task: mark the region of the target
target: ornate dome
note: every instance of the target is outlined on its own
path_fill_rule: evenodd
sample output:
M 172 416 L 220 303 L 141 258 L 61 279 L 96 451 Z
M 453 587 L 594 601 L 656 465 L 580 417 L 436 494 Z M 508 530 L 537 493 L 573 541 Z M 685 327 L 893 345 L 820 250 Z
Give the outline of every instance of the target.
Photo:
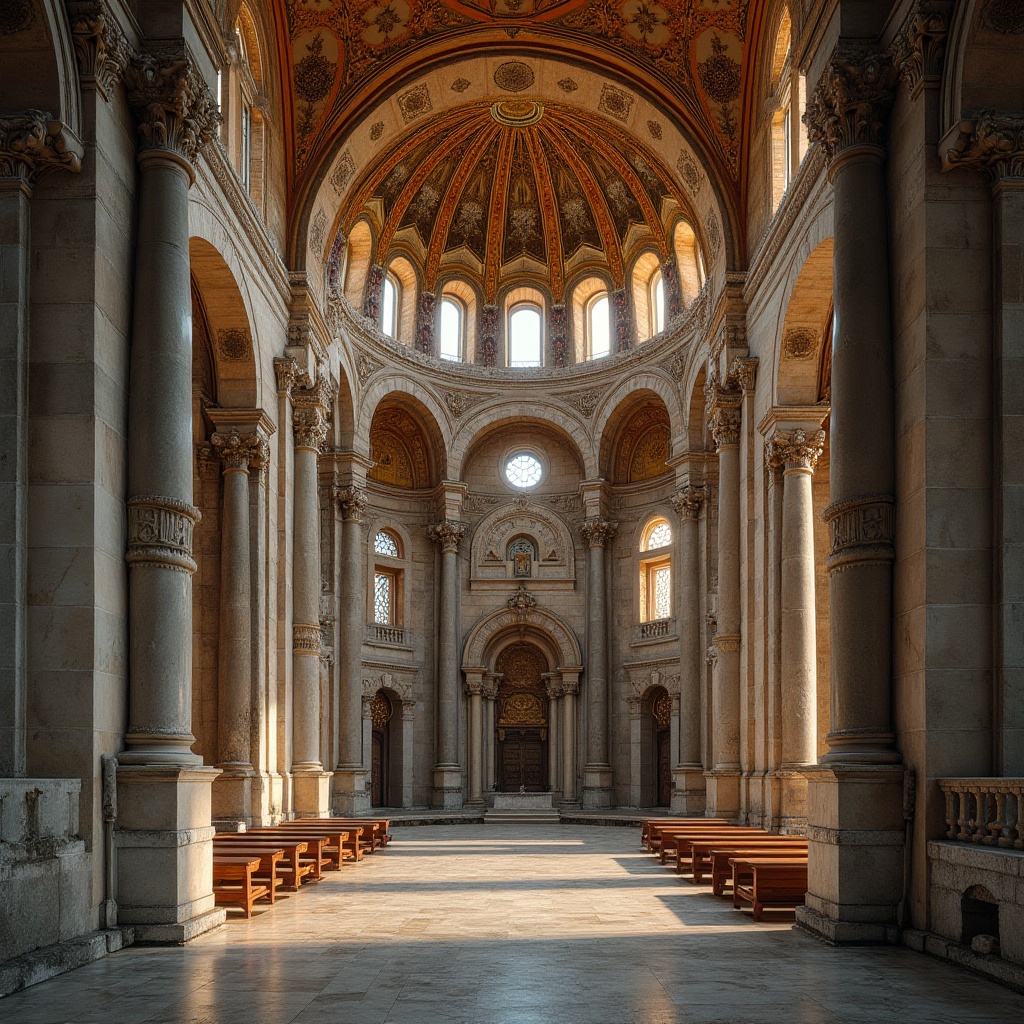
M 423 122 L 374 164 L 355 191 L 343 227 L 346 236 L 361 219 L 371 224 L 376 242 L 375 262 L 385 265 L 399 253 L 418 265 L 424 291 L 433 291 L 440 279 L 456 275 L 474 280 L 487 302 L 493 302 L 500 290 L 515 282 L 533 282 L 549 288 L 553 301 L 561 301 L 566 287 L 585 273 L 602 273 L 615 289 L 625 285 L 632 261 L 643 251 L 654 251 L 661 261 L 670 255 L 669 225 L 684 203 L 671 173 L 629 133 L 607 119 L 556 103 L 543 103 L 516 95 L 498 102 L 463 105 Z M 516 65 L 507 63 L 508 75 L 514 75 Z

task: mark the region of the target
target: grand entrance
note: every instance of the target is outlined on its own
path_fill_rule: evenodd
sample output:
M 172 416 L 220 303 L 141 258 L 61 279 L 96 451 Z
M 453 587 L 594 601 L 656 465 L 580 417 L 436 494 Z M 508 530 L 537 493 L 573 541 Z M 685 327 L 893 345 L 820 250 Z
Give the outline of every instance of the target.
M 496 725 L 496 788 L 504 792 L 516 791 L 543 792 L 549 788 L 548 769 L 548 699 L 544 677 L 548 669 L 547 660 L 539 648 L 529 642 L 518 642 L 504 649 L 496 659 L 495 671 L 502 676 L 498 690 Z

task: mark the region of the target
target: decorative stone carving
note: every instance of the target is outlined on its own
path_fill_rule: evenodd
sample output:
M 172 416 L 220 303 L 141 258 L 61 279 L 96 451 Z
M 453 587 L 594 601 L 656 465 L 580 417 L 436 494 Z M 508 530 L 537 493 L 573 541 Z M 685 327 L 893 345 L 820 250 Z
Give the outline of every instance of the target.
M 444 391 L 443 396 L 445 404 L 453 416 L 458 419 L 468 410 L 490 396 L 461 391 Z
M 189 503 L 174 498 L 155 496 L 138 496 L 128 500 L 128 545 L 126 560 L 130 566 L 146 566 L 184 572 L 190 575 L 196 571 L 197 566 L 192 556 L 194 528 L 201 518 L 201 513 Z
M 803 360 L 812 358 L 816 350 L 819 337 L 818 333 L 808 328 L 792 328 L 783 335 L 783 352 L 787 357 L 799 360 Z
M 327 422 L 322 410 L 316 406 L 297 406 L 294 411 L 294 431 L 295 447 L 300 448 L 307 448 L 319 452 L 325 443 L 327 435 Z
M 742 419 L 741 408 L 742 394 L 715 387 L 716 392 L 709 418 L 710 431 L 717 447 L 738 445 Z
M 434 345 L 434 332 L 435 312 L 437 297 L 435 293 L 423 292 L 419 298 L 417 318 L 416 341 L 417 350 L 428 355 L 436 355 Z
M 440 545 L 445 552 L 457 551 L 460 543 L 466 532 L 465 527 L 460 523 L 449 520 L 445 520 L 440 523 L 431 525 L 427 527 L 428 538 L 432 541 Z
M 954 137 L 947 136 L 940 148 L 944 170 L 964 166 L 980 171 L 992 184 L 1003 178 L 1024 176 L 1024 118 L 1003 115 L 991 110 L 981 112 L 975 120 L 961 122 Z
M 567 396 L 568 403 L 581 415 L 588 418 L 592 416 L 602 396 L 602 392 L 596 390 L 592 390 Z
M 820 142 L 829 162 L 846 149 L 856 146 L 881 146 L 884 142 L 887 120 L 892 98 L 892 79 L 891 56 L 887 54 L 868 53 L 864 54 L 836 54 L 828 62 L 817 87 L 809 100 L 803 119 L 811 142 Z
M 363 523 L 367 509 L 366 493 L 363 489 L 353 486 L 344 488 L 340 488 L 336 491 L 335 498 L 336 504 L 343 520 L 358 523 Z
M 299 655 L 315 656 L 319 657 L 321 653 L 322 637 L 322 630 L 319 624 L 315 625 L 300 624 L 296 623 L 293 627 L 293 653 Z
M 766 443 L 765 448 L 766 465 L 771 468 L 791 467 L 809 469 L 813 470 L 823 451 L 826 432 L 822 429 L 807 431 L 800 428 L 790 430 L 786 429 L 776 429 Z
M 191 163 L 201 148 L 210 142 L 221 119 L 204 79 L 189 55 L 181 48 L 176 46 L 131 56 L 124 73 L 129 102 L 137 121 L 141 151 L 164 150 L 173 153 Z
M 110 94 L 128 66 L 130 55 L 129 46 L 117 23 L 116 18 L 105 0 L 87 0 L 87 2 L 74 2 L 67 4 L 72 31 L 72 38 L 81 81 L 84 88 L 96 88 L 106 97 Z
M 309 383 L 308 375 L 301 371 L 293 359 L 284 357 L 275 357 L 274 366 L 278 396 L 291 396 L 293 388 L 305 386 Z
M 573 580 L 575 566 L 572 538 L 564 522 L 550 510 L 538 505 L 524 496 L 519 496 L 514 502 L 503 503 L 488 514 L 474 529 L 471 560 L 474 585 L 488 581 L 504 581 L 515 575 L 513 558 L 509 549 L 516 540 L 528 540 L 534 551 L 528 575 L 532 579 Z
M 757 358 L 744 358 L 738 357 L 733 360 L 729 366 L 725 381 L 725 387 L 730 390 L 737 389 L 746 393 L 754 391 L 756 382 L 756 374 L 758 362 Z M 728 343 L 732 348 L 741 345 L 743 340 L 736 332 L 742 329 L 737 325 L 732 325 L 727 329 L 728 337 Z
M 698 519 L 705 500 L 704 488 L 692 485 L 687 485 L 676 492 L 669 500 L 681 521 L 694 521 Z
M 269 442 L 257 433 L 238 434 L 235 430 L 229 433 L 215 432 L 211 438 L 211 444 L 218 454 L 225 469 L 240 469 L 247 472 L 251 468 L 258 468 L 269 459 Z
M 894 497 L 887 495 L 866 495 L 844 500 L 828 506 L 821 514 L 830 531 L 830 550 L 826 560 L 828 572 L 838 571 L 854 565 L 879 562 L 891 562 L 894 557 Z
M 565 367 L 568 363 L 568 341 L 567 334 L 568 324 L 566 307 L 564 302 L 552 304 L 550 311 L 549 318 L 552 355 L 552 364 L 557 367 Z
M 385 268 L 379 264 L 373 264 L 370 268 L 368 276 L 366 295 L 363 311 L 364 315 L 376 324 L 380 317 L 383 286 L 386 274 Z
M 48 112 L 30 110 L 22 114 L 10 117 L 0 117 L 0 177 L 19 177 L 29 180 L 37 180 L 45 173 L 56 170 L 80 171 L 84 148 L 75 135 L 61 122 L 53 119 Z
M 356 372 L 360 384 L 365 384 L 366 380 L 375 372 L 383 367 L 384 364 L 368 355 L 364 353 L 360 353 L 356 359 Z
M 479 363 L 485 367 L 494 367 L 496 359 L 498 326 L 500 317 L 500 310 L 498 306 L 493 304 L 485 304 L 481 311 L 481 326 L 479 347 L 477 355 Z
M 913 94 L 923 82 L 937 86 L 940 82 L 949 28 L 950 3 L 946 0 L 916 0 L 909 13 L 892 47 L 893 63 L 897 68 L 900 79 L 908 83 Z
M 230 361 L 241 361 L 246 360 L 252 350 L 251 342 L 247 330 L 236 328 L 228 328 L 219 331 L 217 336 L 218 342 L 218 350 L 223 358 Z
M 523 584 L 520 584 L 513 596 L 508 599 L 507 604 L 508 608 L 519 621 L 524 621 L 537 604 L 537 600 L 531 595 Z
M 398 678 L 390 672 L 385 672 L 378 676 L 370 678 L 363 678 L 361 682 L 363 698 L 373 698 L 379 690 L 389 691 L 395 694 L 403 704 L 416 702 L 413 696 L 413 685 L 411 680 L 403 680 Z
M 593 517 L 584 521 L 580 526 L 581 533 L 590 547 L 604 547 L 616 534 L 618 527 L 618 523 L 612 522 L 599 517 Z

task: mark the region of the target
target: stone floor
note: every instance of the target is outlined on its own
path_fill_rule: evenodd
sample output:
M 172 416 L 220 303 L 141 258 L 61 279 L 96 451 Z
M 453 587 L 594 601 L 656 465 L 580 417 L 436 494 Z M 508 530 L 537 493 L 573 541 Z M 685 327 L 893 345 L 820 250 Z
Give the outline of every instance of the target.
M 2 1024 L 137 1024 L 348 1024 L 462 1022 L 484 1024 L 667 1024 L 671 1022 L 806 1024 L 821 1022 L 1019 1022 L 1024 1018 L 1024 998 L 959 969 L 903 948 L 831 949 L 782 922 L 758 924 L 661 867 L 638 848 L 636 831 L 619 827 L 462 825 L 396 829 L 392 847 L 245 921 L 231 911 L 228 925 L 183 949 L 133 948 L 0 1001 Z

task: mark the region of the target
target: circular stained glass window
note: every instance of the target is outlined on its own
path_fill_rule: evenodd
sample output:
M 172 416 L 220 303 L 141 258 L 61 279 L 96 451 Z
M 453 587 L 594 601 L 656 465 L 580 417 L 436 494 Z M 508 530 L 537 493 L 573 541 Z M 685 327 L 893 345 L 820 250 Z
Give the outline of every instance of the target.
M 505 466 L 505 472 L 506 478 L 511 485 L 518 488 L 529 488 L 535 486 L 541 479 L 543 472 L 541 462 L 534 456 L 525 452 L 520 452 L 509 459 Z

